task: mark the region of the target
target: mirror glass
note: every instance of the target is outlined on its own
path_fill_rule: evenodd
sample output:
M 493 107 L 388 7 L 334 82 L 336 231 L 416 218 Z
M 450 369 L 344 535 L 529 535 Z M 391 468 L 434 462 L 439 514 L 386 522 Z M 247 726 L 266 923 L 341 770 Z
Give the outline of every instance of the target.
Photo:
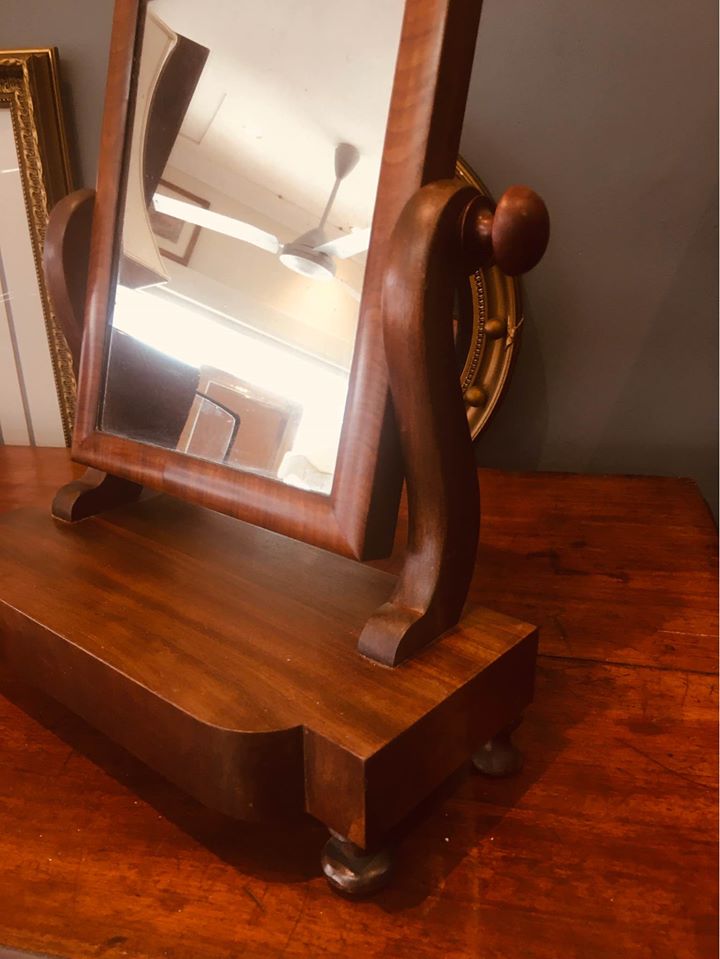
M 273 0 L 272 4 L 245 0 L 152 0 L 147 5 L 134 105 L 112 324 L 99 426 L 101 430 L 329 494 L 339 443 L 405 0 Z

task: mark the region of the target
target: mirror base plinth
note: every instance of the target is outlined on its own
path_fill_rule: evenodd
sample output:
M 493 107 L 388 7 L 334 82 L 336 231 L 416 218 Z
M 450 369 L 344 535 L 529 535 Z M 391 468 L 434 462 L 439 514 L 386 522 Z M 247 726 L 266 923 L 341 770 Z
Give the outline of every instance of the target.
M 359 849 L 381 849 L 390 831 L 442 782 L 466 764 L 478 746 L 519 717 L 532 698 L 537 641 L 534 627 L 482 607 L 469 606 L 461 624 L 395 670 L 361 656 L 355 647 L 364 623 L 394 590 L 394 575 L 163 495 L 139 500 L 77 524 L 57 523 L 45 510 L 21 509 L 0 517 L 0 655 L 22 679 L 42 689 L 210 808 L 239 819 L 275 820 L 308 812 Z

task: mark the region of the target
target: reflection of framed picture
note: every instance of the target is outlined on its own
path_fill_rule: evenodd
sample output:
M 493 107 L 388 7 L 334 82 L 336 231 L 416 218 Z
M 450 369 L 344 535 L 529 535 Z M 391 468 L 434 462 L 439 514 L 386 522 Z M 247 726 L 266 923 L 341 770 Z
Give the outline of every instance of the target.
M 0 444 L 59 446 L 69 444 L 75 408 L 75 385 L 70 352 L 52 310 L 45 285 L 42 264 L 42 251 L 50 209 L 69 192 L 72 187 L 59 90 L 56 50 L 48 49 L 0 51 Z
M 162 255 L 184 266 L 188 265 L 200 232 L 200 227 L 163 213 L 159 213 L 151 208 L 149 212 L 153 232 L 157 238 L 160 251 Z M 163 195 L 186 201 L 206 209 L 210 208 L 210 203 L 186 190 L 161 179 L 158 186 L 157 192 Z

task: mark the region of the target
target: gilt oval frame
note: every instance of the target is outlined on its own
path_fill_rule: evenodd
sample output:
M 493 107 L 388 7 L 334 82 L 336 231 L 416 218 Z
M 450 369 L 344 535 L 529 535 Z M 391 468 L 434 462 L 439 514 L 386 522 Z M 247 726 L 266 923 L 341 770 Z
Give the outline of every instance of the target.
M 469 278 L 471 309 L 471 316 L 462 317 L 471 324 L 470 340 L 460 377 L 471 434 L 474 441 L 486 427 L 507 389 L 511 372 L 519 347 L 523 316 L 520 280 L 505 275 L 497 266 L 492 265 L 479 270 Z M 467 161 L 459 156 L 456 167 L 456 179 L 476 188 L 483 196 L 493 200 L 489 190 Z M 500 335 L 487 335 L 486 323 L 489 318 L 501 321 Z

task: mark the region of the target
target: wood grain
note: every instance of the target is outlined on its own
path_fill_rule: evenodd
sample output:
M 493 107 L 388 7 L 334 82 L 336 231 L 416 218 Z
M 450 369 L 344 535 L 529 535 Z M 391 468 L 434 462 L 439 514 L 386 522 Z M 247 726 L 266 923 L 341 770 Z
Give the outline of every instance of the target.
M 406 481 L 408 528 L 406 555 L 394 593 L 367 622 L 359 640 L 359 650 L 379 662 L 393 666 L 407 659 L 460 621 L 475 567 L 480 516 L 476 471 L 465 405 L 457 380 L 456 346 L 450 321 L 454 295 L 464 275 L 472 274 L 496 259 L 501 267 L 516 274 L 532 268 L 544 254 L 549 234 L 549 218 L 543 201 L 527 187 L 511 187 L 503 194 L 494 213 L 478 190 L 455 180 L 439 180 L 420 188 L 407 203 L 392 234 L 383 281 L 383 333 L 391 394 L 399 433 Z
M 397 419 L 406 478 L 409 521 L 406 557 L 394 593 L 368 620 L 359 639 L 360 652 L 394 667 L 459 622 L 473 573 L 479 531 L 480 507 L 473 451 L 462 394 L 457 380 L 455 348 L 450 317 L 454 292 L 460 276 L 462 220 L 467 207 L 479 195 L 475 189 L 451 180 L 433 182 L 418 192 L 405 207 L 393 235 L 383 286 L 383 329 L 393 403 Z
M 96 192 L 87 188 L 72 192 L 54 205 L 50 214 L 43 252 L 43 268 L 50 297 L 59 323 L 71 354 L 74 373 L 78 376 L 83 328 L 83 318 L 86 289 L 91 226 Z
M 53 499 L 51 511 L 54 518 L 67 523 L 76 523 L 95 515 L 135 500 L 142 494 L 143 488 L 137 484 L 93 468 L 87 468 L 81 477 L 62 487 L 56 493 Z
M 141 959 L 211 959 L 369 955 L 391 959 L 489 956 L 536 959 L 713 959 L 717 954 L 717 656 L 716 535 L 710 515 L 693 482 L 677 479 L 479 472 L 485 514 L 474 595 L 543 625 L 537 697 L 516 737 L 527 759 L 519 778 L 499 783 L 463 774 L 432 797 L 398 838 L 395 884 L 368 903 L 345 903 L 330 892 L 318 874 L 318 855 L 327 833 L 309 818 L 288 827 L 245 826 L 208 811 L 56 703 L 4 674 L 0 702 L 0 944 L 73 959 L 120 955 Z M 73 474 L 64 451 L 0 450 L 0 503 L 4 508 L 46 499 Z M 40 485 L 29 482 L 35 462 Z M 559 614 L 565 636 L 552 624 Z
M 403 669 L 389 670 L 359 655 L 355 648 L 362 625 L 393 588 L 395 576 L 165 496 L 156 496 L 71 528 L 56 524 L 45 511 L 19 510 L 0 518 L 0 653 L 18 674 L 64 703 L 211 808 L 244 819 L 266 819 L 308 811 L 361 847 L 371 847 L 488 739 L 519 717 L 531 700 L 537 642 L 534 627 L 478 607 L 468 609 L 461 625 Z
M 713 638 L 718 636 L 717 577 L 717 531 L 708 507 L 692 480 L 641 476 L 613 477 L 552 473 L 513 473 L 479 470 L 483 515 L 476 571 L 469 599 L 533 622 L 540 628 L 542 650 L 546 655 L 704 671 L 714 671 L 718 663 Z M 394 557 L 375 565 L 389 569 L 398 567 L 408 515 L 401 509 Z

